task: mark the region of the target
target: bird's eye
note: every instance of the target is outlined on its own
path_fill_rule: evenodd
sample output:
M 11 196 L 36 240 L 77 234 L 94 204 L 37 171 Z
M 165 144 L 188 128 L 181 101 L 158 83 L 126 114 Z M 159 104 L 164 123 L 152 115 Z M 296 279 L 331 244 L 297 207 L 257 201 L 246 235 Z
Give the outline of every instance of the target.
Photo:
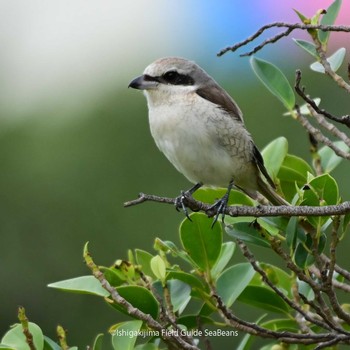
M 162 78 L 166 84 L 177 85 L 185 85 L 183 86 L 189 85 L 193 85 L 194 83 L 194 81 L 190 76 L 178 73 L 177 71 L 171 70 L 173 71 L 169 71 L 163 74 Z
M 175 85 L 178 79 L 179 81 L 180 75 L 178 72 L 175 71 L 167 71 L 163 76 L 164 79 L 169 83 L 174 84 L 175 82 Z

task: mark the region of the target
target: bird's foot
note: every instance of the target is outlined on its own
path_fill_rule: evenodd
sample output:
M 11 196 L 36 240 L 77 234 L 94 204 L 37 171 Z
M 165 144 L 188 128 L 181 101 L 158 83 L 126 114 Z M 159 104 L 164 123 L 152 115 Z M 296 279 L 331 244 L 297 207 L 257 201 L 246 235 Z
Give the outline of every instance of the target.
M 175 207 L 177 211 L 181 211 L 182 210 L 187 218 L 188 219 L 191 221 L 192 221 L 189 215 L 187 207 L 185 203 L 186 199 L 186 196 L 189 194 L 188 191 L 181 191 L 181 195 L 177 197 L 176 198 L 175 203 Z
M 211 226 L 213 229 L 213 227 L 217 221 L 220 214 L 222 217 L 222 223 L 224 223 L 225 214 L 227 207 L 228 202 L 230 193 L 233 186 L 233 180 L 231 180 L 228 186 L 227 191 L 224 196 L 213 204 L 209 209 L 210 210 L 214 210 L 215 208 L 216 213 L 212 224 Z
M 194 192 L 202 186 L 202 183 L 197 183 L 197 184 L 193 186 L 193 187 L 186 191 L 181 191 L 181 195 L 175 198 L 175 207 L 177 211 L 181 211 L 182 210 L 187 218 L 188 219 L 191 221 L 192 221 L 189 215 L 189 213 L 186 204 L 185 205 L 186 199 L 187 197 L 191 197 Z
M 209 210 L 215 210 L 216 212 L 213 222 L 211 226 L 213 228 L 219 217 L 219 215 L 222 215 L 222 222 L 224 222 L 226 208 L 227 208 L 228 201 L 229 197 L 229 193 L 226 193 L 222 198 L 217 201 L 211 206 L 210 206 Z

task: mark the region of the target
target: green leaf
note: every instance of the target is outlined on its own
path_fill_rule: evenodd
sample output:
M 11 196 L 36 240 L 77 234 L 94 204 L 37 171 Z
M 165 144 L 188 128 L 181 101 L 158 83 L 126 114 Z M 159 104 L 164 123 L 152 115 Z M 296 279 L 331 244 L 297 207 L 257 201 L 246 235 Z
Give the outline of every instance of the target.
M 241 341 L 236 348 L 236 350 L 250 350 L 251 348 L 251 343 L 253 342 L 254 338 L 255 337 L 251 334 L 247 333 L 248 334 L 245 334 Z M 258 325 L 259 325 L 261 321 L 265 318 L 266 315 L 263 315 L 257 319 L 254 323 Z
M 169 271 L 166 278 L 168 281 L 172 279 L 176 279 L 181 281 L 189 285 L 193 289 L 197 289 L 203 291 L 208 292 L 208 289 L 199 278 L 195 275 L 180 271 Z
M 261 324 L 262 327 L 275 331 L 283 331 L 298 332 L 299 328 L 298 324 L 295 320 L 289 319 L 273 319 L 265 322 Z
M 346 48 L 340 48 L 332 55 L 328 58 L 327 59 L 330 65 L 331 69 L 335 72 L 339 69 L 342 64 L 345 57 L 346 52 Z M 310 65 L 310 68 L 314 71 L 321 73 L 325 73 L 325 69 L 321 63 L 319 62 L 315 62 Z
M 125 286 L 117 287 L 116 290 L 119 294 L 119 295 L 125 299 L 136 308 L 147 314 L 149 314 L 155 319 L 157 319 L 159 312 L 159 306 L 158 302 L 153 295 L 149 290 L 141 286 L 137 286 L 131 285 L 133 286 Z M 109 305 L 123 313 L 127 313 L 124 308 L 112 301 Z
M 313 179 L 309 182 L 309 186 L 310 186 L 317 192 L 318 196 L 319 199 L 323 201 L 328 205 L 334 205 L 338 203 L 339 199 L 339 191 L 337 183 L 335 179 L 329 174 L 325 174 L 318 176 Z
M 275 236 L 279 234 L 279 229 L 276 225 L 274 221 L 269 218 L 265 218 L 264 217 L 256 219 L 257 222 L 261 227 L 263 229 L 269 234 L 273 236 Z M 262 231 L 261 231 L 262 233 L 264 232 Z
M 323 25 L 332 25 L 334 24 L 340 10 L 342 2 L 341 0 L 336 0 L 328 7 L 327 12 L 322 18 L 320 24 Z M 318 37 L 321 43 L 325 46 L 327 45 L 329 38 L 330 34 L 329 30 L 328 32 L 318 30 Z
M 181 314 L 187 305 L 191 298 L 191 288 L 188 284 L 181 282 L 183 281 L 173 279 L 173 280 L 166 281 L 170 292 L 171 302 L 173 307 L 173 311 L 178 313 Z
M 304 187 L 302 205 L 310 206 L 329 205 L 336 205 L 339 201 L 339 191 L 337 183 L 331 175 L 327 173 L 314 178 L 308 183 L 307 187 Z M 315 227 L 321 227 L 329 218 L 329 216 L 320 216 L 318 217 L 308 217 L 307 220 Z
M 311 42 L 299 39 L 294 39 L 293 37 L 293 40 L 297 45 L 303 49 L 308 53 L 313 56 L 317 59 L 319 59 L 319 56 L 316 50 L 316 49 L 315 45 Z
M 344 216 L 344 217 L 342 225 L 342 231 L 344 232 L 346 231 L 350 221 L 350 213 L 345 215 Z
M 298 280 L 298 284 L 297 282 L 298 288 L 298 293 L 303 295 L 306 299 L 310 300 L 314 300 L 315 296 L 315 295 L 310 285 L 303 281 Z
M 297 235 L 298 225 L 298 217 L 291 217 L 289 220 L 289 222 L 286 231 L 286 242 L 288 246 L 288 247 L 292 248 L 292 251 L 294 251 L 296 244 Z
M 294 260 L 297 266 L 303 269 L 308 266 L 309 266 L 314 263 L 314 256 L 310 254 L 312 247 L 313 242 L 309 234 L 306 237 L 306 241 L 305 243 L 301 242 L 298 243 L 294 256 Z M 323 233 L 320 237 L 318 245 L 318 252 L 320 255 L 323 251 L 326 243 L 326 237 Z
M 215 264 L 221 252 L 222 236 L 222 232 L 221 225 L 217 224 L 211 229 L 212 220 L 208 219 L 203 213 L 195 213 L 190 215 L 192 222 L 187 219 L 183 221 L 180 227 L 180 236 L 181 242 L 186 251 L 196 264 L 198 268 L 207 273 L 209 273 L 211 269 Z
M 142 325 L 142 321 L 138 320 L 123 322 L 118 324 L 113 327 L 112 341 L 113 349 L 116 350 L 133 350 L 135 343 L 137 339 L 137 334 L 140 330 Z
M 15 348 L 7 346 L 8 345 L 0 344 L 0 349 L 3 350 L 17 350 Z
M 253 71 L 270 92 L 276 96 L 284 105 L 289 111 L 293 110 L 295 103 L 295 96 L 292 88 L 289 83 L 287 79 L 284 75 L 281 70 L 269 62 L 258 58 L 252 57 L 250 61 Z
M 156 344 L 152 343 L 146 343 L 144 344 L 140 344 L 135 347 L 134 346 L 134 350 L 159 350 L 159 348 Z
M 197 329 L 199 325 L 203 326 L 205 324 L 213 324 L 216 322 L 215 321 L 208 317 L 199 315 L 195 314 L 197 315 L 188 315 L 182 316 L 178 318 L 177 322 L 179 325 L 183 325 L 188 329 Z
M 291 154 L 287 154 L 287 155 L 284 159 L 282 166 L 281 165 L 279 176 L 280 180 L 300 183 L 303 184 L 307 182 L 307 173 L 313 173 L 313 171 L 309 164 L 301 158 Z
M 328 173 L 335 169 L 342 161 L 344 159 L 335 154 L 335 153 L 332 149 L 327 146 L 323 146 L 318 152 L 319 155 L 321 159 L 321 164 L 324 171 L 324 172 Z M 342 141 L 335 141 L 333 144 L 340 149 L 345 152 L 349 152 L 350 148 Z
M 44 350 L 62 350 L 62 349 L 58 344 L 48 337 L 46 336 L 44 336 Z
M 294 281 L 293 277 L 292 276 L 276 266 L 270 264 L 264 263 L 260 263 L 260 266 L 264 271 L 269 279 L 274 285 L 278 286 L 279 289 L 284 291 L 286 295 L 287 295 L 291 298 L 293 297 L 292 293 L 292 289 Z M 255 278 L 251 281 L 250 285 L 257 285 L 265 287 L 265 284 L 261 279 L 260 275 L 257 274 L 255 277 L 259 280 L 259 284 L 253 283 L 255 282 Z
M 293 9 L 294 11 L 298 16 L 301 21 L 305 24 L 309 23 L 310 21 L 310 19 L 297 10 L 295 9 Z
M 160 280 L 163 281 L 165 280 L 166 272 L 166 267 L 164 262 L 162 258 L 158 255 L 152 258 L 150 263 L 153 274 Z
M 270 247 L 270 245 L 268 241 L 264 238 L 262 236 L 257 229 L 255 229 L 251 223 L 252 222 L 240 222 L 230 225 L 226 225 L 225 230 L 227 234 L 233 237 L 241 240 L 247 243 L 252 243 L 252 244 L 264 247 Z
M 236 244 L 233 242 L 226 242 L 222 244 L 222 246 L 221 251 L 219 257 L 216 262 L 211 271 L 211 276 L 215 279 L 222 271 L 230 260 L 233 255 L 235 248 Z
M 99 266 L 100 270 L 105 276 L 105 277 L 110 284 L 115 287 L 116 286 L 118 286 L 124 283 L 126 279 L 125 276 L 126 275 L 121 274 L 117 268 L 112 267 L 108 268 L 110 267 Z
M 153 278 L 155 278 L 155 276 L 152 270 L 151 265 L 151 260 L 153 257 L 153 255 L 146 251 L 139 249 L 135 249 L 136 260 L 137 264 L 141 265 L 141 269 L 144 274 Z
M 162 251 L 167 253 L 171 253 L 174 257 L 178 257 L 189 263 L 189 264 L 193 266 L 195 264 L 191 257 L 184 251 L 179 249 L 173 242 L 169 241 L 164 241 L 158 238 L 156 238 L 155 243 L 154 245 L 156 250 Z
M 218 199 L 223 197 L 227 191 L 227 189 L 221 188 L 215 188 L 217 189 L 209 188 L 201 188 L 194 193 L 193 197 L 198 200 L 207 203 L 215 203 Z M 235 190 L 231 190 L 229 198 L 228 205 L 236 205 L 240 204 L 242 205 L 253 206 L 254 204 L 253 200 L 249 197 L 240 191 Z
M 65 291 L 78 293 L 85 294 L 91 294 L 99 296 L 105 297 L 109 296 L 109 292 L 108 292 L 103 288 L 98 280 L 93 276 L 83 276 L 79 277 L 70 279 L 49 284 L 48 287 L 53 288 L 59 289 Z
M 325 11 L 324 9 L 319 9 L 316 13 L 311 19 L 311 23 L 309 23 L 313 25 L 317 25 L 319 24 L 319 20 L 321 16 L 322 15 L 326 12 Z M 309 34 L 310 32 L 311 31 L 316 31 L 311 29 L 309 29 Z
M 278 313 L 289 314 L 289 307 L 279 296 L 269 289 L 265 287 L 255 286 L 247 286 L 243 292 L 242 292 L 238 298 L 238 300 L 249 305 L 254 306 L 261 309 Z
M 265 165 L 269 172 L 273 180 L 276 181 L 277 179 L 277 175 L 288 151 L 288 140 L 284 137 L 279 137 L 268 144 L 262 151 L 263 156 Z
M 99 333 L 95 338 L 94 343 L 92 349 L 93 350 L 102 350 L 103 340 L 104 335 L 103 333 Z
M 229 307 L 234 303 L 237 298 L 247 286 L 253 277 L 255 273 L 253 268 L 250 263 L 242 263 L 232 266 L 224 271 L 219 277 L 216 284 L 218 293 L 221 297 L 226 305 Z
M 17 350 L 28 350 L 28 345 L 26 341 L 25 335 L 23 334 L 23 330 L 22 325 L 17 324 L 7 331 L 1 340 L 1 344 Z M 29 322 L 28 325 L 29 330 L 33 337 L 33 341 L 36 349 L 43 349 L 44 345 L 44 337 L 41 328 L 37 325 L 35 323 Z
M 278 177 L 280 181 L 280 186 L 287 200 L 291 201 L 295 194 L 295 182 L 299 187 L 307 183 L 307 173 L 313 173 L 312 169 L 303 159 L 293 155 L 288 154 L 285 158 L 278 174 Z
M 299 113 L 303 115 L 311 115 L 310 111 L 308 107 L 308 103 L 305 103 L 299 107 Z M 317 106 L 319 106 L 321 99 L 319 98 L 316 98 L 312 99 Z M 296 111 L 295 109 L 293 112 L 287 112 L 283 113 L 283 116 L 293 115 Z

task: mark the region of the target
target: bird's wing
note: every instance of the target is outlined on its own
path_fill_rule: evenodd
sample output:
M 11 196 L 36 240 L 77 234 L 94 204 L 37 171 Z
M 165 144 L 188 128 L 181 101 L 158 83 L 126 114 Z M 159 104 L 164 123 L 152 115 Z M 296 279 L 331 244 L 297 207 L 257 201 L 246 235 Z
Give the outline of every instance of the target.
M 243 122 L 243 118 L 242 113 L 235 101 L 227 94 L 228 93 L 216 84 L 208 84 L 208 86 L 199 88 L 195 91 L 199 96 L 215 104 L 219 107 L 223 109 L 230 114 L 232 118 L 236 119 L 238 121 Z
M 271 187 L 275 189 L 276 187 L 273 181 L 268 173 L 266 168 L 264 164 L 263 158 L 260 152 L 257 147 L 253 143 L 253 154 L 254 160 L 257 165 L 259 169 L 266 179 L 271 186 Z

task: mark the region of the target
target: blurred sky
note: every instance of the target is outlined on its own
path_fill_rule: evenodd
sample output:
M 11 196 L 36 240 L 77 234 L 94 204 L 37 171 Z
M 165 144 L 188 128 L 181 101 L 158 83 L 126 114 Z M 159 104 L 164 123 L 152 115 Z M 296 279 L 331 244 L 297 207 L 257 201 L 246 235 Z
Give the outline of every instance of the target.
M 130 78 L 141 72 L 146 65 L 156 58 L 169 55 L 183 56 L 217 66 L 232 63 L 232 53 L 223 58 L 216 58 L 215 54 L 222 48 L 244 38 L 262 25 L 274 21 L 285 21 L 294 22 L 299 21 L 291 8 L 296 8 L 309 17 L 319 8 L 328 8 L 330 0 L 307 1 L 303 0 L 289 0 L 279 1 L 276 7 L 276 0 L 251 0 L 219 1 L 211 2 L 180 0 L 174 2 L 155 0 L 106 0 L 102 1 L 88 0 L 12 0 L 0 2 L 0 102 L 2 109 L 2 118 L 13 120 L 29 115 L 38 108 L 67 108 L 79 106 L 92 102 L 102 94 L 113 84 L 125 89 Z M 349 23 L 350 2 L 345 0 L 337 23 Z M 242 64 L 248 60 L 243 59 L 235 61 L 235 70 Z M 220 77 L 220 70 L 213 68 Z M 281 51 L 282 57 L 289 54 Z M 295 36 L 303 35 L 295 32 Z

